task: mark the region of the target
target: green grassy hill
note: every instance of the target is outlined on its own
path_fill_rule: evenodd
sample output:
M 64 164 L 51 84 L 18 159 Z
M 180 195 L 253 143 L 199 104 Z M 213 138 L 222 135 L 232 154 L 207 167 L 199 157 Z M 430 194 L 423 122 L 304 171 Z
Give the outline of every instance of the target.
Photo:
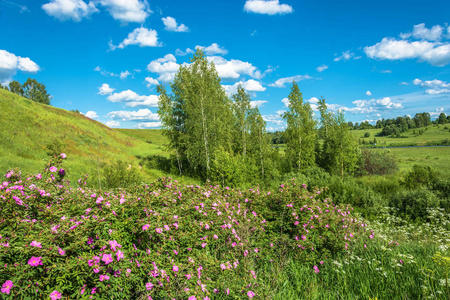
M 126 135 L 99 122 L 88 118 L 81 114 L 34 102 L 7 91 L 0 89 L 0 173 L 4 174 L 8 169 L 18 167 L 24 172 L 36 172 L 42 168 L 48 156 L 48 149 L 47 145 L 52 144 L 56 141 L 64 145 L 62 149 L 67 155 L 66 167 L 69 172 L 69 177 L 73 182 L 83 174 L 97 175 L 97 167 L 101 168 L 106 164 L 120 159 L 130 164 L 137 165 L 137 155 L 144 156 L 154 154 L 163 154 L 161 145 L 164 141 L 159 133 L 155 135 L 154 143 L 148 143 L 139 138 L 137 133 Z M 142 171 L 145 178 L 149 180 L 154 179 L 162 174 L 153 174 Z

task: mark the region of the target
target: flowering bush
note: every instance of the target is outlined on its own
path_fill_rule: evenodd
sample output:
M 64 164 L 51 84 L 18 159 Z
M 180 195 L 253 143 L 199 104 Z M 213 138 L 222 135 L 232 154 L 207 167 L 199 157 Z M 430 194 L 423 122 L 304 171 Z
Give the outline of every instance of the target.
M 41 174 L 22 176 L 18 170 L 9 171 L 4 182 L 0 184 L 0 259 L 2 266 L 0 273 L 1 295 L 3 299 L 23 298 L 58 299 L 165 299 L 262 298 L 266 285 L 259 277 L 264 262 L 275 262 L 291 257 L 311 265 L 311 272 L 319 273 L 324 260 L 338 251 L 365 244 L 374 234 L 366 231 L 364 225 L 351 216 L 351 207 L 333 205 L 329 199 L 321 200 L 321 190 L 309 193 L 304 185 L 287 184 L 274 191 L 262 191 L 257 188 L 243 191 L 215 186 L 180 186 L 169 178 L 163 178 L 153 183 L 114 192 L 87 188 L 81 179 L 78 188 L 70 188 L 64 177 L 66 173 L 61 166 L 66 155 L 52 157 Z

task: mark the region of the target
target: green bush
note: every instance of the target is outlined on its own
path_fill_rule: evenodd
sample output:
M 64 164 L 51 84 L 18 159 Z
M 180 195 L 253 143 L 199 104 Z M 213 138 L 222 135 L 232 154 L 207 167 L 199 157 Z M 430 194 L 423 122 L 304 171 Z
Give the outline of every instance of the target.
M 440 175 L 429 166 L 424 166 L 414 165 L 412 170 L 406 174 L 404 178 L 403 183 L 407 188 L 413 189 L 417 188 L 421 186 L 428 186 L 434 184 Z
M 103 173 L 102 184 L 104 188 L 127 188 L 138 184 L 142 182 L 142 177 L 138 169 L 118 159 L 116 162 L 103 168 Z
M 398 209 L 398 213 L 402 215 L 406 216 L 414 220 L 419 219 L 423 220 L 427 215 L 427 209 L 436 208 L 440 207 L 440 199 L 431 191 L 423 187 L 413 190 L 405 190 L 401 192 L 395 194 L 391 196 L 389 205 Z
M 370 133 L 368 132 L 367 131 L 364 135 L 365 139 L 366 138 L 370 137 Z
M 383 175 L 394 174 L 398 169 L 397 163 L 394 157 L 387 152 L 380 149 L 372 150 L 361 148 L 362 159 L 362 163 L 360 167 L 360 175 Z

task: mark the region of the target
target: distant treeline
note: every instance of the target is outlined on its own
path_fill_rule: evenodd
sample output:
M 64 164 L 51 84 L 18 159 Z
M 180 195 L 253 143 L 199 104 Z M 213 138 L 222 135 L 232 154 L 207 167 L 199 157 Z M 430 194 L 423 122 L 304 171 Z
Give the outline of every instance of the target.
M 0 83 L 0 88 L 7 90 L 16 94 L 27 98 L 33 101 L 49 105 L 52 98 L 48 93 L 44 84 L 39 82 L 35 79 L 28 78 L 27 81 L 22 84 L 18 81 L 14 80 L 10 82 L 7 86 Z
M 376 129 L 382 129 L 380 136 L 387 136 L 391 135 L 395 137 L 400 137 L 402 133 L 410 129 L 425 127 L 434 124 L 443 124 L 450 123 L 450 115 L 447 117 L 445 113 L 441 113 L 436 120 L 432 121 L 429 113 L 425 112 L 421 113 L 416 113 L 412 119 L 408 116 L 394 118 L 390 119 L 377 120 L 376 125 L 372 125 L 367 121 L 358 124 L 358 121 L 354 124 L 351 122 L 348 123 L 349 127 L 355 130 Z

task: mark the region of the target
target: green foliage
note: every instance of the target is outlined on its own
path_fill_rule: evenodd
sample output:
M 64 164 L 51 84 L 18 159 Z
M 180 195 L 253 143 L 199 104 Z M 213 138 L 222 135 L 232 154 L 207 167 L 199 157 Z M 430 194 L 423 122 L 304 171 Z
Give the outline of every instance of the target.
M 421 186 L 427 186 L 435 183 L 438 177 L 439 176 L 437 172 L 433 170 L 430 166 L 424 166 L 414 165 L 412 170 L 405 175 L 403 183 L 407 187 L 411 189 L 417 188 Z
M 54 139 L 52 143 L 47 144 L 47 153 L 48 155 L 53 157 L 65 152 L 65 150 L 66 144 L 57 139 Z
M 440 201 L 438 197 L 431 191 L 427 189 L 422 187 L 414 190 L 405 190 L 397 193 L 391 196 L 389 205 L 398 209 L 398 213 L 401 215 L 404 215 L 414 220 L 419 218 L 422 219 L 427 216 L 427 209 L 436 208 L 440 207 Z
M 398 169 L 395 157 L 389 154 L 387 151 L 377 150 L 361 149 L 362 159 L 362 163 L 360 169 L 362 174 L 375 175 L 383 175 L 394 174 Z
M 370 133 L 369 132 L 365 132 L 364 137 L 366 138 L 370 137 Z
M 38 82 L 34 79 L 28 78 L 26 82 L 23 85 L 23 96 L 33 101 L 44 104 L 49 105 L 52 98 L 47 92 L 46 87 L 44 84 Z
M 103 187 L 111 189 L 116 188 L 127 188 L 142 183 L 142 177 L 138 169 L 132 166 L 121 160 L 118 160 L 113 163 L 104 167 L 103 170 L 103 176 L 102 180 L 103 184 Z
M 242 187 L 247 181 L 247 174 L 250 173 L 245 164 L 243 160 L 241 155 L 233 155 L 222 148 L 218 148 L 214 153 L 214 158 L 212 162 L 211 169 L 211 175 L 210 177 L 213 182 L 216 182 L 222 185 L 222 187 L 228 186 L 233 187 Z

